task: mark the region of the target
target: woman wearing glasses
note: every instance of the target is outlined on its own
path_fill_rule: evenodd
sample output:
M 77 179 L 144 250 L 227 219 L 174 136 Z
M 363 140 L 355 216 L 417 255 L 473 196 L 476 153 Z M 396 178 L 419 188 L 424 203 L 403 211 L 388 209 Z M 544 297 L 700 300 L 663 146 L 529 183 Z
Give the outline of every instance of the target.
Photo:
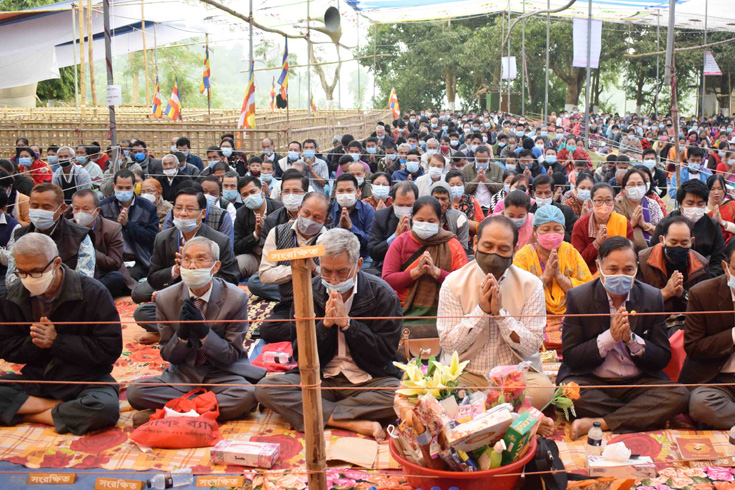
M 646 197 L 651 183 L 647 184 L 645 174 L 640 169 L 630 169 L 622 179 L 622 190 L 615 199 L 615 211 L 627 218 L 633 227 L 635 248 L 637 252 L 649 247 L 650 238 L 657 224 L 664 217 L 661 209 L 656 202 Z
M 592 212 L 582 217 L 575 223 L 572 234 L 571 243 L 580 253 L 587 264 L 592 274 L 596 274 L 597 270 L 596 261 L 600 245 L 611 236 L 624 236 L 633 241 L 634 237 L 632 224 L 625 217 L 614 211 L 614 195 L 612 187 L 606 183 L 596 183 L 591 190 Z

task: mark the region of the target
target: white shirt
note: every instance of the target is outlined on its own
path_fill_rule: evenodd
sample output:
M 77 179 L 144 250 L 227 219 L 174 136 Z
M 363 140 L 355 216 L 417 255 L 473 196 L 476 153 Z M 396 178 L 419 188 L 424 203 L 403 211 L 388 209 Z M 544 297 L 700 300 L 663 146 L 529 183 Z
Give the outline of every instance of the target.
M 474 196 L 478 201 L 482 207 L 488 208 L 491 206 L 492 196 L 486 186 L 482 183 L 478 183 Z
M 437 181 L 433 181 L 428 174 L 424 174 L 416 179 L 415 183 L 419 190 L 419 197 L 427 196 L 431 195 L 431 186 L 436 182 L 443 181 L 445 176 L 441 175 Z
M 342 330 L 335 325 L 331 328 L 338 328 L 338 348 L 337 353 L 333 359 L 324 367 L 323 372 L 324 379 L 337 376 L 341 373 L 353 384 L 362 384 L 372 380 L 372 376 L 360 369 L 355 363 L 351 355 Z M 357 274 L 355 280 L 354 287 L 350 296 L 344 303 L 345 313 L 349 315 L 357 289 Z

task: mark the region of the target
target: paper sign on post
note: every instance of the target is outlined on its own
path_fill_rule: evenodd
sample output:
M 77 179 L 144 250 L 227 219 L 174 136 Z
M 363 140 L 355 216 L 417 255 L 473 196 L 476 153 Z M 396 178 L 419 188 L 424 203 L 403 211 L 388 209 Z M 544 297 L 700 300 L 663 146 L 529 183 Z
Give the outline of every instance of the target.
M 511 56 L 509 57 L 502 57 L 502 62 L 501 66 L 502 70 L 501 75 L 501 79 L 515 79 L 517 76 L 516 56 Z
M 123 105 L 122 89 L 121 85 L 107 85 L 107 106 L 119 105 Z
M 588 27 L 589 21 L 585 18 L 573 18 L 573 67 L 586 68 L 587 64 L 588 36 Z M 601 50 L 601 37 L 602 21 L 598 20 L 591 20 L 591 27 L 590 64 L 590 68 L 595 69 L 599 68 L 599 62 Z
M 716 76 L 723 75 L 714 57 L 710 51 L 706 51 L 705 55 L 704 76 Z
M 325 252 L 324 245 L 316 245 L 314 246 L 302 247 L 287 249 L 269 251 L 266 259 L 270 262 L 278 262 L 314 258 L 323 256 Z

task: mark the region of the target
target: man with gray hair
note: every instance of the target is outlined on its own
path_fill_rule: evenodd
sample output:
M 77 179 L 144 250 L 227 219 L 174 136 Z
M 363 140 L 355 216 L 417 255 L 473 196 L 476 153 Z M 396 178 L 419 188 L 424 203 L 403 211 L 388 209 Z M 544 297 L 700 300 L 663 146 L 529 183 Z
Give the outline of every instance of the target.
M 53 174 L 51 183 L 61 188 L 64 194 L 64 203 L 68 205 L 72 204 L 72 196 L 77 190 L 86 189 L 91 189 L 92 183 L 89 173 L 81 166 L 75 163 L 75 150 L 68 146 L 61 146 L 57 153 L 59 166 Z
M 247 315 L 248 295 L 236 286 L 214 276 L 220 269 L 220 248 L 217 243 L 205 237 L 198 236 L 186 241 L 183 247 L 180 269 L 181 281 L 158 292 L 155 298 L 157 319 L 160 323 L 161 358 L 171 364 L 158 377 L 139 380 L 128 388 L 127 397 L 132 407 L 138 410 L 162 408 L 168 401 L 182 396 L 191 390 L 191 386 L 177 386 L 176 383 L 218 384 L 207 388 L 216 394 L 220 412 L 220 421 L 238 418 L 252 410 L 257 405 L 253 387 L 244 385 L 257 382 L 266 374 L 264 369 L 250 365 L 242 343 L 248 330 Z M 148 412 L 134 418 L 136 423 L 144 422 Z
M 19 280 L 10 285 L 6 296 L 0 300 L 0 357 L 7 362 L 25 364 L 20 374 L 5 374 L 2 379 L 22 381 L 17 383 L 0 383 L 0 425 L 10 426 L 23 422 L 39 423 L 52 426 L 60 433 L 70 432 L 76 435 L 115 425 L 119 416 L 118 386 L 110 373 L 122 350 L 122 335 L 119 315 L 110 293 L 100 282 L 76 272 L 63 263 L 54 240 L 45 234 L 27 233 L 16 241 L 13 251 L 16 265 L 14 273 Z
M 321 385 L 332 389 L 322 390 L 323 424 L 382 439 L 386 436 L 379 421 L 394 418 L 393 405 L 394 391 L 382 388 L 399 386 L 400 373 L 393 364 L 400 337 L 402 312 L 400 303 L 392 288 L 379 277 L 361 271 L 360 242 L 350 230 L 335 228 L 322 233 L 316 243 L 325 246 L 325 255 L 320 258 L 320 274 L 312 280 L 315 316 L 323 319 L 315 322 L 318 353 L 321 364 Z M 302 397 L 298 372 L 265 378 L 256 389 L 256 397 L 261 404 L 283 416 L 296 431 L 304 431 Z M 372 320 L 376 311 L 389 318 Z M 294 358 L 298 358 L 297 344 L 294 342 Z

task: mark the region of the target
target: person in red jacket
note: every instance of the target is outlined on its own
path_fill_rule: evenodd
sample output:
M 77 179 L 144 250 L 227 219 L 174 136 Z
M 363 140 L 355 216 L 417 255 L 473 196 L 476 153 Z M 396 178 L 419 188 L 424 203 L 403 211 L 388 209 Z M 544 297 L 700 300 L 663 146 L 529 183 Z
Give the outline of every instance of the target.
M 18 164 L 20 172 L 33 179 L 35 185 L 51 181 L 52 177 L 52 172 L 46 163 L 38 159 L 33 150 L 29 147 L 18 147 L 16 154 L 16 160 Z

